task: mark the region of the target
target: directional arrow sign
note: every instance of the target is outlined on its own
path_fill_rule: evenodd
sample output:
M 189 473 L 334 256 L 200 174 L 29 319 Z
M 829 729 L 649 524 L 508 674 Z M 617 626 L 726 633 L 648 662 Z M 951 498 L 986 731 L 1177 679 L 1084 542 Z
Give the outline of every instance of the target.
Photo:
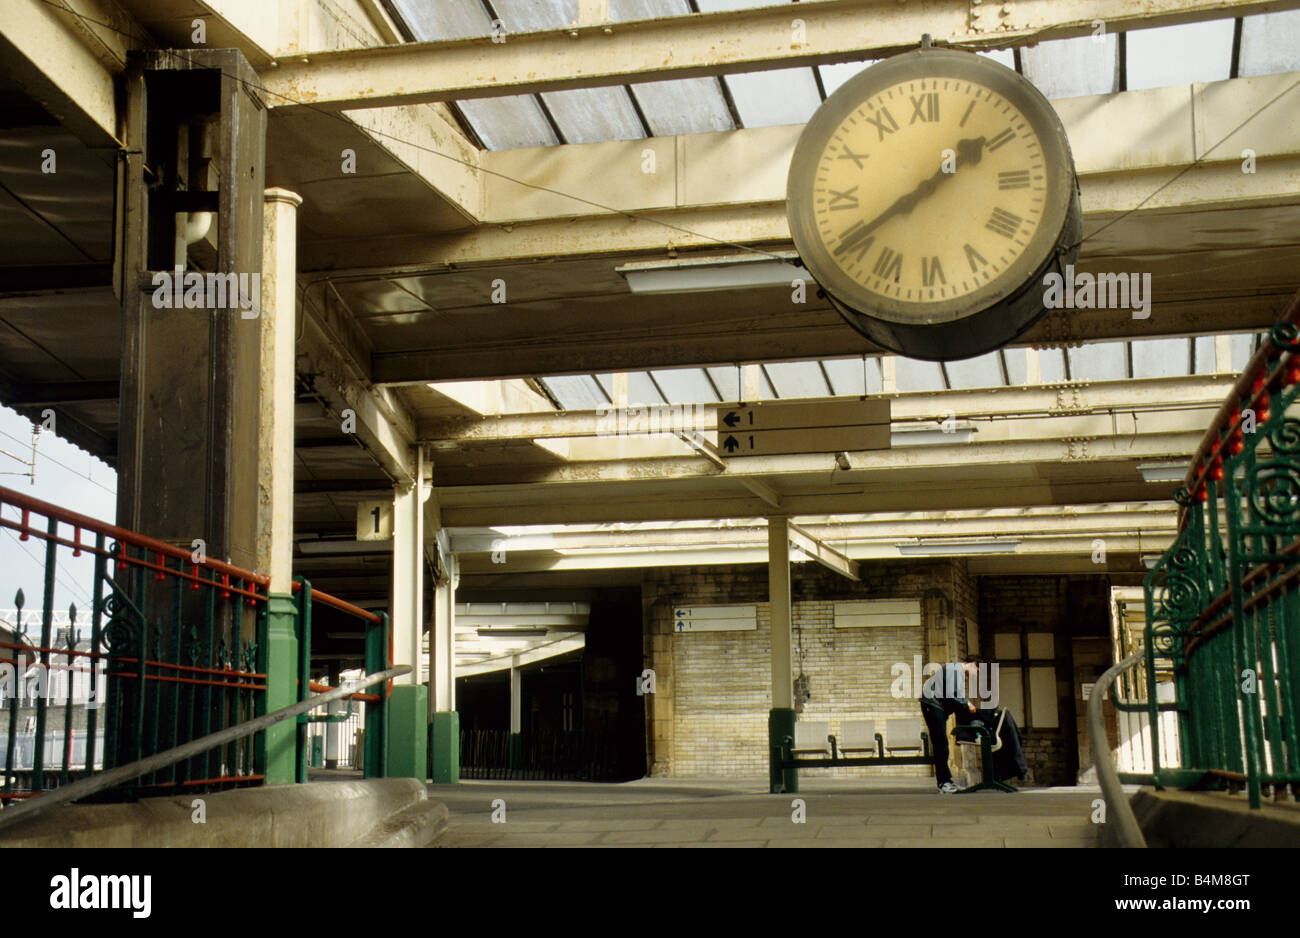
M 723 456 L 759 456 L 801 453 L 828 453 L 890 448 L 890 410 L 888 398 L 862 400 L 818 401 L 790 401 L 720 406 L 718 410 L 718 446 Z

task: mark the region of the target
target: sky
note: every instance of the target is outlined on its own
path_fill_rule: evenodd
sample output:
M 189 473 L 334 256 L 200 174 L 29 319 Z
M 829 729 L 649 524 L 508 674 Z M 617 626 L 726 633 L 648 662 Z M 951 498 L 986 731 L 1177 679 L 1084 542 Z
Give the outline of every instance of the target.
M 116 472 L 103 462 L 47 431 L 38 434 L 34 470 L 24 463 L 32 461 L 32 422 L 9 408 L 0 406 L 0 486 L 112 524 L 115 518 Z M 11 622 L 15 591 L 21 587 L 26 599 L 23 620 L 29 634 L 39 626 L 39 611 L 43 597 L 44 541 L 34 536 L 23 543 L 13 529 L 0 527 L 0 617 Z M 90 554 L 74 559 L 69 548 L 58 549 L 54 609 L 65 613 L 70 602 L 77 603 L 79 624 L 88 629 L 93 570 Z M 0 518 L 17 522 L 21 512 L 7 503 L 0 508 Z M 44 526 L 45 520 L 32 517 L 33 526 Z M 65 527 L 60 533 L 69 538 L 72 531 Z

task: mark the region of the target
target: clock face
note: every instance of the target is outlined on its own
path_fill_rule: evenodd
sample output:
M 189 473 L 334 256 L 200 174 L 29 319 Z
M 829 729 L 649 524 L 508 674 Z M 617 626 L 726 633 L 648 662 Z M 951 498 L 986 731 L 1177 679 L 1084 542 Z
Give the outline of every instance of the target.
M 791 231 L 804 264 L 838 305 L 899 326 L 930 327 L 954 323 L 989 309 L 1022 289 L 1054 253 L 1067 226 L 1074 194 L 1073 170 L 1063 129 L 1052 108 L 1030 84 L 1010 70 L 973 54 L 925 49 L 891 59 L 857 75 L 831 96 L 804 130 L 792 160 L 788 197 Z M 990 340 L 977 338 L 967 354 L 978 354 Z M 1021 332 L 1027 323 L 1006 323 Z

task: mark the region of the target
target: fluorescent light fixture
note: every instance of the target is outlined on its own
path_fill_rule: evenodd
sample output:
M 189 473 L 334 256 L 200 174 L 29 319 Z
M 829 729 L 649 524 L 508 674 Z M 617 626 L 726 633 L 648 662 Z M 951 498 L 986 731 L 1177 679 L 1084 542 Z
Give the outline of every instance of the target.
M 906 556 L 940 556 L 972 554 L 1018 553 L 1019 539 L 1001 539 L 991 540 L 927 541 L 896 545 L 900 554 Z
M 1141 556 L 1141 561 L 1147 569 L 1153 569 L 1161 558 L 1162 554 L 1145 554 Z
M 1168 482 L 1182 482 L 1190 468 L 1190 462 L 1163 462 L 1159 463 L 1141 464 L 1137 467 L 1144 481 L 1149 483 Z
M 976 429 L 971 421 L 961 420 L 951 422 L 948 429 L 924 424 L 910 424 L 896 425 L 891 428 L 891 448 L 918 446 L 948 445 L 963 444 L 971 442 Z
M 798 258 L 795 253 L 781 252 L 778 260 L 766 254 L 750 254 L 704 257 L 630 263 L 615 269 L 624 276 L 632 293 L 653 294 L 691 293 L 781 286 L 789 288 L 793 281 L 801 280 L 816 290 L 816 286 L 807 270 L 790 263 Z

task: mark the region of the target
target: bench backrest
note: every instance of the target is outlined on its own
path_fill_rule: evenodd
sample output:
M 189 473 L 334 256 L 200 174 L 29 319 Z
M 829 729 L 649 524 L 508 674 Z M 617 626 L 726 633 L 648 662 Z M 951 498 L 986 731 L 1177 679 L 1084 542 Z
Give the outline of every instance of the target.
M 842 722 L 839 740 L 841 749 L 875 749 L 875 720 L 852 720 Z
M 808 722 L 799 721 L 795 724 L 794 749 L 829 749 L 827 738 L 829 734 L 829 722 L 812 721 Z
M 922 747 L 920 735 L 922 730 L 922 720 L 918 718 L 898 718 L 886 720 L 885 744 L 886 750 L 913 749 L 920 751 Z

